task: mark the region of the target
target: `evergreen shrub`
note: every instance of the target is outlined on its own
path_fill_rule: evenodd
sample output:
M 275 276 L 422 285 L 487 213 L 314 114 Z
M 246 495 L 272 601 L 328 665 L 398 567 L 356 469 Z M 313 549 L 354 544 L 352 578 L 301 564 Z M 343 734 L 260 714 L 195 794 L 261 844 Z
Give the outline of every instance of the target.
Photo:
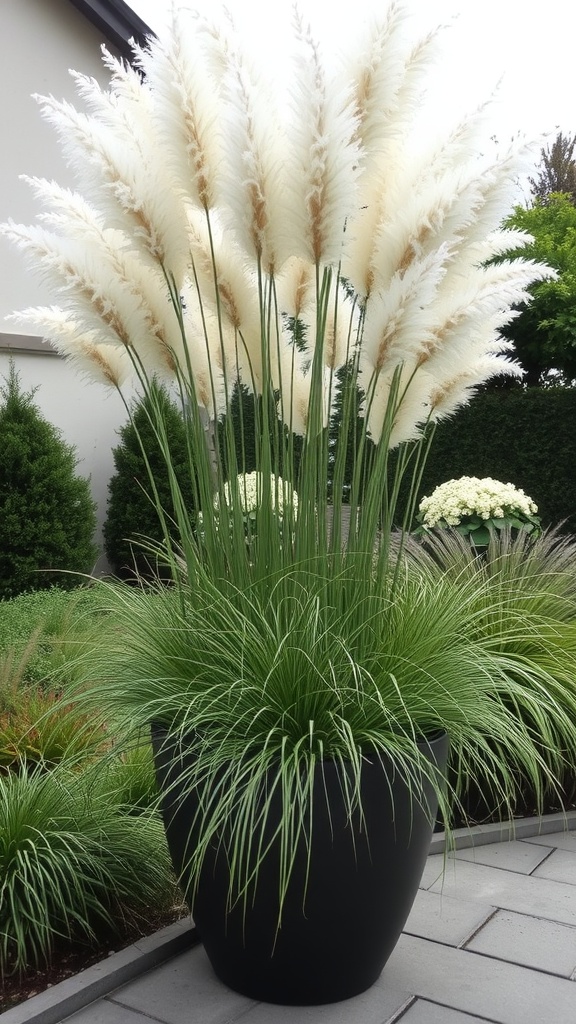
M 74 447 L 65 443 L 59 431 L 44 418 L 34 403 L 35 389 L 23 393 L 15 366 L 11 361 L 8 375 L 0 389 L 0 599 L 6 599 L 31 590 L 43 590 L 56 584 L 62 588 L 70 588 L 84 582 L 79 574 L 91 572 L 98 553 L 94 540 L 96 524 L 96 505 L 92 499 L 88 480 L 76 475 L 77 460 Z
M 135 402 L 130 418 L 119 431 L 120 443 L 113 451 L 115 472 L 109 482 L 107 515 L 103 530 L 106 555 L 113 572 L 118 576 L 126 579 L 136 575 L 147 577 L 156 567 L 150 566 L 141 542 L 150 540 L 159 543 L 163 536 L 161 522 L 153 500 L 150 477 L 152 471 L 159 500 L 169 523 L 175 519 L 174 508 L 167 467 L 153 424 L 159 409 L 170 446 L 172 466 L 188 509 L 195 507 L 193 482 L 191 478 L 184 420 L 181 412 L 163 385 L 154 382 L 147 397 Z M 156 404 L 157 410 L 151 418 L 151 402 Z
M 418 500 L 432 492 L 436 486 L 450 479 L 465 476 L 490 477 L 523 489 L 538 504 L 538 514 L 544 528 L 562 523 L 565 532 L 576 533 L 576 389 L 564 387 L 552 388 L 518 388 L 498 388 L 478 394 L 470 405 L 462 408 L 449 420 L 438 424 L 419 489 Z

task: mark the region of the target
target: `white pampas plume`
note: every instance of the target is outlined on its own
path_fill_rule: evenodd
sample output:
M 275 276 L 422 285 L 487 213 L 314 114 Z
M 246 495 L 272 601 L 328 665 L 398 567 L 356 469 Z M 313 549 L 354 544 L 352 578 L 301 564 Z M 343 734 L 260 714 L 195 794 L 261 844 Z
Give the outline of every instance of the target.
M 288 256 L 286 237 L 289 212 L 285 201 L 286 191 L 283 169 L 287 144 L 282 132 L 282 113 L 272 105 L 272 88 L 249 64 L 246 58 L 234 52 L 224 83 L 224 116 L 221 126 L 224 137 L 224 166 L 222 190 L 226 222 L 249 257 L 255 258 L 266 273 L 274 274 Z
M 287 426 L 297 435 L 304 436 L 309 432 L 311 416 L 310 406 L 312 389 L 312 372 L 303 370 L 297 353 L 295 353 L 293 364 L 291 354 L 286 350 L 284 370 L 282 376 L 282 396 L 279 405 L 279 414 Z M 323 428 L 328 425 L 330 413 L 330 399 L 334 400 L 335 394 L 335 387 L 332 373 L 325 367 L 323 374 L 320 391 L 321 411 L 320 423 Z M 314 399 L 318 397 L 315 392 Z
M 430 310 L 437 297 L 451 255 L 447 246 L 442 246 L 425 259 L 410 266 L 405 273 L 397 272 L 387 288 L 373 294 L 367 302 L 361 342 L 361 355 L 362 365 L 377 374 L 393 370 L 398 364 L 415 362 L 431 342 L 433 325 Z
M 27 227 L 8 222 L 0 230 L 19 246 L 32 266 L 43 271 L 49 282 L 56 285 L 61 292 L 63 303 L 85 327 L 86 331 L 104 331 L 108 342 L 122 345 L 132 353 L 132 358 L 154 373 L 173 373 L 172 340 L 178 327 L 163 278 L 123 248 L 124 235 L 111 229 L 95 230 L 91 238 L 87 229 L 85 239 L 57 235 L 38 226 Z M 86 246 L 88 236 L 91 244 Z
M 314 263 L 337 264 L 342 256 L 345 225 L 356 207 L 359 151 L 355 140 L 356 126 L 351 95 L 327 83 L 318 45 L 296 12 L 295 25 L 298 47 L 295 58 L 295 68 L 291 90 L 291 113 L 287 126 L 288 148 L 285 159 L 291 249 L 294 254 Z
M 458 232 L 460 261 L 464 262 L 468 257 L 467 249 L 481 243 L 494 232 L 499 230 L 503 220 L 510 212 L 517 196 L 517 180 L 530 164 L 534 155 L 534 144 L 518 137 L 508 148 L 505 155 L 489 162 L 478 162 L 475 180 L 472 178 L 470 187 L 473 191 L 473 203 L 466 194 L 462 196 L 466 211 L 466 218 L 461 218 L 462 222 Z
M 467 256 L 472 264 L 479 266 L 496 256 L 522 249 L 534 243 L 534 237 L 524 231 L 509 229 L 502 229 L 490 233 L 483 239 L 468 246 Z
M 285 263 L 275 280 L 276 291 L 280 310 L 287 316 L 297 320 L 303 315 L 303 311 L 314 302 L 316 278 L 314 264 L 297 257 L 293 257 Z
M 524 373 L 519 365 L 499 355 L 492 355 L 488 353 L 480 357 L 465 368 L 453 373 L 452 377 L 446 377 L 440 381 L 435 380 L 430 392 L 430 417 L 433 422 L 450 417 L 460 408 L 470 402 L 478 386 L 493 377 L 503 375 L 520 377 Z
M 434 381 L 430 375 L 416 368 L 414 363 L 405 364 L 400 363 L 386 372 L 376 375 L 367 368 L 361 365 L 358 376 L 360 385 L 366 396 L 360 410 L 360 415 L 366 417 L 368 434 L 374 443 L 378 444 L 383 438 L 383 432 L 386 424 L 385 438 L 390 449 L 404 442 L 417 439 L 421 435 L 422 427 L 427 420 L 430 412 L 430 396 Z M 391 415 L 392 421 L 389 425 L 387 420 Z
M 31 326 L 40 331 L 45 339 L 52 343 L 59 352 L 70 359 L 82 376 L 119 390 L 133 374 L 134 367 L 126 350 L 117 345 L 98 342 L 98 331 L 87 331 L 84 324 L 62 309 L 54 306 L 29 308 L 10 316 L 9 319 Z
M 375 20 L 369 25 L 356 55 L 344 63 L 344 73 L 353 83 L 353 99 L 357 125 L 356 137 L 362 146 L 362 158 L 365 162 L 374 148 L 379 149 L 382 143 L 382 135 L 389 129 L 392 112 L 396 106 L 405 67 L 405 44 L 402 39 L 402 31 L 408 17 L 406 8 L 395 2 L 391 2 L 382 20 Z
M 93 203 L 115 226 L 124 228 L 131 236 L 133 245 L 142 247 L 178 280 L 182 278 L 187 254 L 183 208 L 167 174 L 153 136 L 137 131 L 143 116 L 137 117 L 135 109 L 127 110 L 119 101 L 115 109 L 115 123 L 111 125 L 78 111 L 66 101 L 59 102 L 50 96 L 36 96 L 44 118 L 54 126 L 59 136 L 64 155 L 76 175 L 82 190 L 87 192 Z M 147 90 L 142 86 L 140 104 L 147 109 Z
M 173 11 L 172 32 L 151 41 L 147 49 L 137 50 L 137 62 L 146 76 L 154 101 L 152 116 L 159 147 L 179 190 L 187 202 L 210 210 L 215 206 L 222 158 L 220 113 L 219 109 L 220 91 L 210 72 L 210 61 L 203 43 L 206 37 L 206 24 L 188 10 Z
M 439 392 L 446 390 L 450 398 L 442 401 L 442 408 L 456 408 L 459 399 L 453 397 L 458 391 L 458 386 L 452 382 L 462 381 L 463 401 L 467 401 L 474 385 L 480 382 L 478 375 L 479 369 L 486 368 L 487 379 L 499 373 L 506 374 L 516 373 L 519 368 L 506 357 L 511 345 L 500 336 L 500 329 L 513 318 L 516 312 L 509 307 L 520 305 L 529 298 L 529 287 L 535 281 L 554 276 L 554 272 L 540 264 L 517 260 L 467 270 L 462 268 L 456 285 L 452 280 L 447 288 L 443 282 L 438 300 L 431 312 L 432 319 L 436 315 L 436 326 L 429 339 L 427 349 L 423 349 L 418 363 L 434 376 Z M 471 366 L 475 367 L 474 373 L 468 373 Z
M 236 368 L 233 362 L 226 365 L 225 360 L 234 350 L 233 332 L 222 325 L 210 311 L 199 307 L 195 290 L 192 286 L 186 286 L 183 291 L 183 332 L 174 344 L 174 354 L 179 373 L 188 383 L 198 403 L 207 413 L 210 419 L 215 420 L 225 413 L 233 384 L 236 379 Z

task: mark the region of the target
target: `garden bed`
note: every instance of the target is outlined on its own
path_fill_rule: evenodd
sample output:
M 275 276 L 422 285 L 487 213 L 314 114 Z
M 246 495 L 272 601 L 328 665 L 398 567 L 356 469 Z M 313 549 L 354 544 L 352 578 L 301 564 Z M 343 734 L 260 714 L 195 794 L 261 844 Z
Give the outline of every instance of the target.
M 162 914 L 156 914 L 152 911 L 139 927 L 133 926 L 121 937 L 111 935 L 92 945 L 81 943 L 72 947 L 68 944 L 55 948 L 50 964 L 41 968 L 30 968 L 23 973 L 6 976 L 3 980 L 0 996 L 0 1014 L 51 988 L 124 949 L 141 939 L 149 936 L 182 919 L 187 909 L 181 904 Z

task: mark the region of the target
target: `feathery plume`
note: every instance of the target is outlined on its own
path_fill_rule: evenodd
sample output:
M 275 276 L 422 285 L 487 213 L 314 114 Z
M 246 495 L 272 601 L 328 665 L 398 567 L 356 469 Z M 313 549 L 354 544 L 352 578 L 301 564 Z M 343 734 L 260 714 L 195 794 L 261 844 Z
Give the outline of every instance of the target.
M 128 229 L 134 246 L 145 250 L 179 281 L 182 277 L 187 256 L 184 212 L 152 138 L 138 133 L 138 121 L 133 110 L 127 112 L 119 102 L 115 125 L 108 125 L 91 116 L 79 112 L 66 101 L 57 102 L 52 96 L 37 96 L 42 115 L 57 131 L 64 155 L 79 181 L 79 186 L 114 225 Z M 141 104 L 147 106 L 146 88 L 142 87 Z
M 287 146 L 281 130 L 282 114 L 272 105 L 272 89 L 238 53 L 233 53 L 223 85 L 224 105 L 223 131 L 224 167 L 222 187 L 228 225 L 247 254 L 255 259 L 267 274 L 273 275 L 289 255 L 285 238 L 289 213 L 285 203 L 286 187 L 283 170 L 283 158 Z
M 212 209 L 217 203 L 220 169 L 223 160 L 219 102 L 222 98 L 218 85 L 210 71 L 210 63 L 204 43 L 206 36 L 206 25 L 188 10 L 174 11 L 171 32 L 150 42 L 147 48 L 137 50 L 137 62 L 145 76 L 153 97 L 152 118 L 156 137 L 164 160 L 173 175 L 176 186 L 186 202 L 204 209 Z
M 321 59 L 319 46 L 296 12 L 295 27 L 298 46 L 295 57 L 295 69 L 291 92 L 291 116 L 288 125 L 290 144 L 285 161 L 292 248 L 292 253 L 316 264 L 338 264 L 342 254 L 345 225 L 356 206 L 359 151 L 355 141 L 356 125 L 350 93 L 328 85 Z
M 175 5 L 171 29 L 136 52 L 137 71 L 102 51 L 112 80 L 104 90 L 91 77 L 73 74 L 86 114 L 52 97 L 40 97 L 42 113 L 55 128 L 82 194 L 40 179 L 27 179 L 45 210 L 34 228 L 8 224 L 3 230 L 60 291 L 62 312 L 43 312 L 46 333 L 87 367 L 91 360 L 100 379 L 124 380 L 129 362 L 140 372 L 180 378 L 211 418 L 226 412 L 238 381 L 260 397 L 275 393 L 282 420 L 304 435 L 311 422 L 328 424 L 339 369 L 355 357 L 367 432 L 376 443 L 394 444 L 417 435 L 429 415 L 440 416 L 467 400 L 474 386 L 495 373 L 518 372 L 500 332 L 536 282 L 552 274 L 534 261 L 502 258 L 529 242 L 526 235 L 500 228 L 510 206 L 511 184 L 532 150 L 519 139 L 504 153 L 478 159 L 478 143 L 488 107 L 483 106 L 439 143 L 423 144 L 413 125 L 425 71 L 437 42 L 433 32 L 411 47 L 405 40 L 406 8 L 393 1 L 384 17 L 372 24 L 357 58 L 347 61 L 334 79 L 328 80 L 319 46 L 297 13 L 295 70 L 286 106 L 278 106 L 275 90 L 235 43 L 230 26 L 215 25 Z M 314 365 L 323 374 L 321 393 L 311 398 Z M 386 411 L 399 372 L 401 389 L 396 409 Z M 310 400 L 322 402 L 320 415 L 310 416 Z
M 56 306 L 29 308 L 11 316 L 10 319 L 41 331 L 44 337 L 64 356 L 68 357 L 72 363 L 87 380 L 94 380 L 119 391 L 132 375 L 133 367 L 126 350 L 117 345 L 98 341 L 98 331 L 87 331 L 83 322 L 77 320 L 70 314 Z
M 382 20 L 374 20 L 368 27 L 358 49 L 358 54 L 344 62 L 343 79 L 353 81 L 353 97 L 354 111 L 357 123 L 356 138 L 361 145 L 363 162 L 367 161 L 374 150 L 378 152 L 382 144 L 382 137 L 390 128 L 393 112 L 396 105 L 406 64 L 405 44 L 402 38 L 402 31 L 408 17 L 407 9 L 394 1 L 390 3 Z

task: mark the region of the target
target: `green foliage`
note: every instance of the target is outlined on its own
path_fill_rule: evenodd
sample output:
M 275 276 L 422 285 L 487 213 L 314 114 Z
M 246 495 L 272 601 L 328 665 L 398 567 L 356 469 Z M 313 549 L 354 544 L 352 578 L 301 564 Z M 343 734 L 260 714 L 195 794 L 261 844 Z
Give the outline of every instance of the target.
M 142 914 L 171 905 L 176 893 L 161 823 L 155 813 L 126 814 L 123 805 L 123 791 L 105 761 L 80 773 L 64 762 L 47 772 L 38 767 L 0 776 L 0 975 L 47 963 L 56 942 L 93 941 L 102 929 L 121 935 L 127 923 Z
M 449 479 L 466 475 L 495 478 L 522 488 L 538 504 L 538 514 L 545 528 L 565 520 L 565 529 L 576 534 L 576 433 L 573 426 L 576 421 L 576 390 L 567 388 L 533 389 L 503 389 L 479 394 L 469 406 L 458 411 L 452 420 L 439 424 L 435 433 L 426 467 L 419 488 L 418 499 L 432 492 L 437 485 Z M 401 504 L 403 509 L 408 499 L 405 489 Z
M 534 300 L 521 311 L 519 316 L 503 329 L 503 334 L 514 342 L 515 354 L 526 372 L 525 381 L 529 386 L 560 382 L 569 384 L 576 379 L 576 207 L 568 195 L 552 194 L 544 201 L 539 199 L 528 210 L 518 205 L 505 222 L 504 226 L 525 231 L 534 237 L 534 243 L 506 255 L 543 261 L 558 271 L 558 279 L 539 282 L 530 288 Z
M 75 623 L 80 615 L 89 613 L 93 591 L 85 589 L 71 593 L 55 587 L 48 590 L 26 594 L 0 603 L 0 771 L 19 770 L 23 764 L 41 764 L 45 770 L 63 760 L 80 762 L 92 758 L 109 743 L 105 733 L 70 704 L 62 703 L 61 683 L 70 676 L 69 661 L 81 642 Z
M 109 767 L 114 776 L 119 803 L 126 814 L 138 814 L 157 806 L 157 784 L 151 744 L 140 739 L 137 743 L 115 756 Z
M 502 656 L 511 658 L 511 671 L 522 688 L 530 685 L 522 670 L 523 664 L 535 668 L 545 681 L 548 699 L 568 715 L 573 715 L 574 663 L 576 656 L 576 539 L 561 535 L 557 529 L 550 529 L 536 539 L 525 534 L 493 533 L 484 557 L 479 559 L 474 551 L 455 530 L 424 535 L 421 542 L 409 541 L 407 554 L 434 576 L 446 574 L 465 590 L 469 581 L 477 579 L 501 599 L 492 607 L 486 603 L 480 587 L 475 601 L 476 615 L 470 625 L 471 635 L 491 644 Z M 522 703 L 514 712 L 521 713 L 537 744 L 544 760 L 548 760 L 553 748 L 561 758 L 554 771 L 555 778 L 544 782 L 546 806 L 561 807 L 563 798 L 567 803 L 576 785 L 576 747 L 566 746 L 559 735 L 554 736 L 549 747 L 540 733 L 541 721 L 528 704 Z M 503 808 L 503 787 L 500 773 L 494 779 L 470 778 L 457 768 L 463 817 L 473 821 L 482 818 L 494 819 Z M 534 813 L 541 795 L 524 773 L 520 773 L 513 809 L 514 814 Z M 502 699 L 508 703 L 510 696 L 501 690 Z
M 449 731 L 459 792 L 463 776 L 486 779 L 496 790 L 500 806 L 508 812 L 515 802 L 518 778 L 527 777 L 538 796 L 563 762 L 561 751 L 576 750 L 576 647 L 565 647 L 561 673 L 550 670 L 559 648 L 552 631 L 553 616 L 532 622 L 533 648 L 542 654 L 532 659 L 522 643 L 522 621 L 511 609 L 515 583 L 500 582 L 480 572 L 454 575 L 438 570 L 432 560 L 408 558 L 397 576 L 393 595 L 383 591 L 376 574 L 365 574 L 362 559 L 350 559 L 339 578 L 329 577 L 320 558 L 317 570 L 299 568 L 269 576 L 265 587 L 242 591 L 198 573 L 191 585 L 145 593 L 117 584 L 103 588 L 103 601 L 109 612 L 84 664 L 90 690 L 78 684 L 78 703 L 94 714 L 121 716 L 121 731 L 141 730 L 152 719 L 185 737 L 194 754 L 185 785 L 219 783 L 201 805 L 203 817 L 192 866 L 199 872 L 204 855 L 235 808 L 230 855 L 233 892 L 246 895 L 254 881 L 243 876 L 248 846 L 261 843 L 267 815 L 256 797 L 273 780 L 283 798 L 282 832 L 287 849 L 278 880 L 283 893 L 290 874 L 292 844 L 306 818 L 309 789 L 315 764 L 325 758 L 354 766 L 347 797 L 352 807 L 357 799 L 362 751 L 368 749 L 391 756 L 416 789 L 419 772 L 434 773 L 417 752 L 415 738 L 439 730 Z M 448 815 L 450 800 L 440 784 L 440 804 Z M 479 628 L 483 620 L 495 625 L 492 630 Z
M 188 444 L 182 415 L 164 386 L 151 381 L 149 394 L 135 404 L 129 420 L 120 430 L 121 443 L 113 451 L 115 472 L 109 483 L 109 496 L 107 516 L 104 526 L 104 538 L 106 554 L 114 572 L 120 577 L 150 573 L 147 556 L 138 543 L 144 539 L 158 543 L 163 536 L 163 529 L 156 502 L 160 504 L 170 524 L 175 518 L 173 495 L 158 433 L 158 429 L 164 429 L 168 443 L 173 469 L 187 508 L 191 513 L 195 506 L 195 495 L 190 473 Z M 153 495 L 149 473 L 153 475 L 157 496 Z M 173 527 L 173 535 L 177 539 L 177 529 Z
M 55 944 L 96 940 L 102 929 L 119 936 L 138 915 L 147 917 L 174 902 L 175 882 L 170 869 L 161 824 L 155 812 L 156 785 L 149 743 L 142 743 L 120 755 L 114 751 L 114 731 L 109 720 L 105 725 L 62 698 L 60 684 L 73 674 L 73 664 L 79 650 L 84 650 L 87 634 L 99 626 L 92 588 L 71 593 L 55 588 L 0 602 L 0 887 L 0 976 L 34 965 L 45 966 Z
M 89 573 L 98 555 L 93 539 L 96 524 L 94 503 L 91 497 L 88 481 L 77 476 L 75 450 L 62 440 L 57 430 L 43 418 L 33 402 L 34 392 L 23 394 L 15 367 L 11 362 L 9 374 L 0 390 L 0 517 L 1 531 L 0 554 L 0 599 L 14 596 L 27 590 L 40 590 L 56 584 L 64 588 L 78 585 L 80 578 L 72 573 Z
M 576 137 L 565 136 L 560 131 L 551 145 L 541 149 L 541 159 L 537 171 L 537 178 L 529 178 L 532 195 L 544 203 L 548 203 L 550 196 L 554 193 L 563 193 L 569 196 L 572 203 L 576 203 L 576 162 L 574 158 L 574 151 L 576 143 Z
M 2 686 L 0 693 L 0 772 L 17 771 L 24 765 L 39 764 L 46 770 L 65 760 L 80 762 L 87 758 L 93 758 L 106 742 L 106 735 L 102 728 L 94 726 L 88 717 L 80 715 L 74 705 L 63 705 L 60 693 L 56 690 L 27 685 L 16 685 L 13 677 L 11 686 Z
M 59 587 L 51 587 L 43 591 L 32 591 L 11 599 L 0 600 L 0 667 L 0 687 L 7 687 L 17 676 L 26 683 L 54 682 L 67 662 L 66 643 L 68 635 L 72 632 L 76 635 L 76 620 L 85 618 L 89 621 L 96 614 L 94 589 L 81 587 L 71 593 Z

